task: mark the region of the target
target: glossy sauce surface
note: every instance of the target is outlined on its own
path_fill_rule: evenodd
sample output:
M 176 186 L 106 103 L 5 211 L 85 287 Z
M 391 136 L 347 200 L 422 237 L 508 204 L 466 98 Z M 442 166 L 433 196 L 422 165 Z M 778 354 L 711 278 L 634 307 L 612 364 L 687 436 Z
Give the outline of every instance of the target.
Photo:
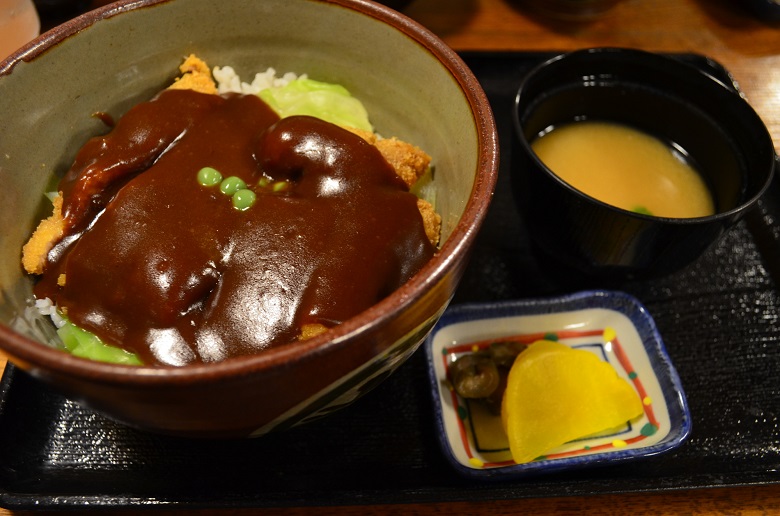
M 319 323 L 331 327 L 372 306 L 410 278 L 434 254 L 416 205 L 416 199 L 377 150 L 361 138 L 341 128 L 308 116 L 281 119 L 256 96 L 216 96 L 184 91 L 165 91 L 152 101 L 140 104 L 127 113 L 108 136 L 95 138 L 82 149 L 60 186 L 69 235 L 49 255 L 50 263 L 36 289 L 37 297 L 50 297 L 78 325 L 99 335 L 104 341 L 138 353 L 146 363 L 178 365 L 222 360 L 297 340 L 302 324 Z M 247 210 L 237 210 L 217 186 L 202 186 L 195 177 L 206 166 L 242 179 L 258 198 Z M 288 183 L 288 188 L 279 193 L 258 184 L 261 180 Z M 57 285 L 59 274 L 67 275 L 64 288 Z

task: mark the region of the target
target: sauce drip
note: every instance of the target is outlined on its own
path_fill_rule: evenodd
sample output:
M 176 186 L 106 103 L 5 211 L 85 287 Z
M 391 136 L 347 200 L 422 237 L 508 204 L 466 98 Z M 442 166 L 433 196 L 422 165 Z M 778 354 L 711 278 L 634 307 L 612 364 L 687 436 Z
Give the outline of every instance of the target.
M 88 141 L 61 183 L 67 234 L 49 255 L 49 263 L 36 289 L 37 298 L 50 297 L 75 324 L 98 335 L 105 342 L 138 354 L 145 363 L 174 365 L 225 360 L 296 340 L 303 324 L 319 323 L 331 327 L 372 306 L 406 282 L 435 252 L 426 236 L 415 198 L 375 147 L 344 129 L 315 118 L 301 116 L 281 119 L 255 95 L 208 95 L 182 90 L 168 90 L 129 111 L 108 135 Z M 224 176 L 238 176 L 258 195 L 255 204 L 242 212 L 217 187 L 204 187 L 195 178 L 202 167 L 214 167 Z M 282 193 L 259 187 L 259 180 L 290 183 Z M 59 274 L 66 274 L 66 285 L 57 286 Z

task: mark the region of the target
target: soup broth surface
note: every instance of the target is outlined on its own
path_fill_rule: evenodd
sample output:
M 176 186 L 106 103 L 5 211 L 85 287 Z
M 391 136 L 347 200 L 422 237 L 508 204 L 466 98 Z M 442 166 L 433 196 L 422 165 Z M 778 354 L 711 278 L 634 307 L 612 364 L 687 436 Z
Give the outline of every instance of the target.
M 532 142 L 532 148 L 545 165 L 568 184 L 594 198 L 620 208 L 661 217 L 688 218 L 707 216 L 714 213 L 714 204 L 710 193 L 702 178 L 680 153 L 660 140 L 641 131 L 621 124 L 599 121 L 581 121 L 557 127 Z

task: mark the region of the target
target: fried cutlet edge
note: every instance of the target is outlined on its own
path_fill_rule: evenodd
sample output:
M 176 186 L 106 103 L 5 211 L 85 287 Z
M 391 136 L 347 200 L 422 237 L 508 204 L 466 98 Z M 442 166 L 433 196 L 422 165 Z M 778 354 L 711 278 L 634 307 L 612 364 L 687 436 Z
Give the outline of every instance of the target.
M 182 76 L 176 79 L 167 89 L 185 89 L 207 94 L 217 94 L 218 92 L 216 84 L 213 79 L 208 65 L 202 60 L 193 54 L 190 54 L 179 67 Z
M 411 188 L 429 169 L 431 160 L 430 156 L 421 149 L 411 144 L 395 138 L 380 139 L 372 132 L 350 127 L 345 128 L 351 132 L 359 136 L 376 147 L 385 159 L 393 168 L 398 176 Z M 417 205 L 423 219 L 426 234 L 432 244 L 436 247 L 439 243 L 441 228 L 441 217 L 435 210 L 431 203 L 423 199 L 418 198 Z
M 56 242 L 62 237 L 65 225 L 62 213 L 62 207 L 63 201 L 62 196 L 58 193 L 56 197 L 52 200 L 53 206 L 52 215 L 41 221 L 32 235 L 22 249 L 22 264 L 25 270 L 31 274 L 42 274 L 46 263 L 46 256 Z

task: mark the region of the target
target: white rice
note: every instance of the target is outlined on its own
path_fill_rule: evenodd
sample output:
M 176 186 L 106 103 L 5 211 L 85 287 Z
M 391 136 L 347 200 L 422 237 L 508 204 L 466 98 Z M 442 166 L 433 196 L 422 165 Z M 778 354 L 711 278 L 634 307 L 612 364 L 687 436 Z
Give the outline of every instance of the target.
M 55 330 L 62 326 L 64 322 L 61 316 L 48 298 L 40 300 L 31 298 L 28 305 L 22 311 L 18 312 L 9 322 L 9 326 L 16 331 L 56 349 L 63 349 L 64 345 Z
M 56 307 L 48 297 L 43 299 L 35 299 L 34 307 L 40 315 L 46 316 L 50 317 L 56 328 L 60 328 L 66 324 L 66 322 L 61 316 Z
M 272 87 L 282 87 L 299 78 L 306 79 L 308 75 L 304 74 L 299 76 L 292 72 L 288 72 L 279 77 L 274 68 L 268 68 L 265 72 L 257 73 L 251 83 L 242 82 L 240 77 L 231 66 L 226 66 L 222 67 L 216 66 L 212 72 L 214 78 L 217 84 L 219 94 L 226 93 L 258 94 L 262 90 Z

